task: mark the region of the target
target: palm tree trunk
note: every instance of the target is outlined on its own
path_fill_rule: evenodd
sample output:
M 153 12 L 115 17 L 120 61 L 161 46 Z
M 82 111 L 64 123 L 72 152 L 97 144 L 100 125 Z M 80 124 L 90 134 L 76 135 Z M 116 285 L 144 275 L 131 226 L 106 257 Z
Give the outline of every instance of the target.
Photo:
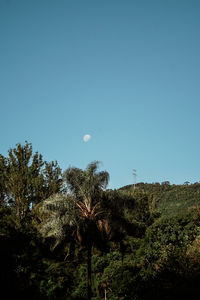
M 88 300 L 91 300 L 91 257 L 92 247 L 90 244 L 88 247 L 88 263 L 87 261 L 88 267 Z

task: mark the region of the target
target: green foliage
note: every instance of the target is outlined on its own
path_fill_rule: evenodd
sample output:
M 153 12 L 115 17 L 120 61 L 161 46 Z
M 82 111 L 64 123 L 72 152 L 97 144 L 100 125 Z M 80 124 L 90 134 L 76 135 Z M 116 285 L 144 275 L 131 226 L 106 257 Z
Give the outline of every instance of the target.
M 41 294 L 51 300 L 62 299 L 70 299 L 71 291 L 73 279 L 71 275 L 72 268 L 69 264 L 63 263 L 58 263 L 47 261 L 45 261 L 44 264 L 45 267 L 43 277 L 40 282 L 40 287 L 39 285 L 40 292 Z
M 92 300 L 102 300 L 106 298 L 110 300 L 156 300 L 181 299 L 185 297 L 198 300 L 200 289 L 200 184 L 171 185 L 167 182 L 150 184 L 139 183 L 134 190 L 131 185 L 118 190 L 105 190 L 109 177 L 107 172 L 98 172 L 98 162 L 91 163 L 85 170 L 71 168 L 64 172 L 64 179 L 68 184 L 68 194 L 64 188 L 60 169 L 57 162 L 45 162 L 40 154 L 32 152 L 32 145 L 26 142 L 25 145 L 17 144 L 15 148 L 9 150 L 8 157 L 0 156 L 0 272 L 1 292 L 9 299 L 17 298 L 35 300 L 81 300 L 88 299 L 88 289 L 87 274 L 92 272 Z M 91 268 L 87 268 L 91 261 Z
M 73 230 L 77 226 L 78 216 L 75 204 L 72 197 L 62 194 L 54 194 L 44 201 L 37 206 L 34 211 L 40 222 L 36 226 L 41 234 L 46 238 L 51 238 L 53 243 L 52 244 L 52 250 L 60 243 L 64 240 L 69 241 Z
M 195 222 L 198 222 L 198 215 L 195 219 L 191 214 L 184 214 L 186 215 L 167 217 L 163 217 L 157 220 L 147 229 L 145 237 L 143 240 L 141 247 L 137 250 L 136 255 L 140 264 L 143 266 L 146 273 L 149 273 L 155 276 L 164 270 L 176 273 L 178 277 L 179 276 L 183 276 L 185 273 L 186 264 L 185 266 L 183 263 L 185 259 L 188 247 L 194 240 L 197 235 L 198 237 L 199 231 L 198 227 Z
M 87 166 L 86 170 L 82 170 L 74 167 L 73 168 L 69 168 L 65 171 L 63 176 L 68 186 L 70 191 L 77 201 L 79 201 L 83 202 L 86 207 L 90 210 L 99 200 L 99 195 L 102 190 L 105 189 L 108 183 L 109 179 L 109 174 L 105 171 L 97 172 L 99 164 L 100 163 L 96 161 L 91 163 Z
M 87 275 L 87 266 L 84 264 L 82 264 L 75 270 L 74 275 L 74 279 L 75 277 L 73 284 L 73 291 L 71 295 L 72 299 L 75 300 L 79 300 L 88 299 L 87 280 L 86 281 Z
M 37 152 L 33 154 L 32 145 L 25 141 L 25 145 L 17 144 L 15 148 L 9 150 L 7 158 L 0 156 L 0 189 L 1 203 L 12 205 L 16 210 L 17 216 L 21 218 L 25 216 L 32 206 L 46 198 L 52 194 L 58 192 L 62 189 L 61 170 L 56 162 L 52 162 L 48 163 L 43 161 L 42 155 Z
M 192 184 L 186 183 L 182 185 L 171 185 L 168 181 L 161 184 L 159 183 L 147 184 L 149 183 L 137 183 L 135 192 L 139 191 L 140 194 L 142 192 L 147 194 L 149 198 L 150 210 L 153 212 L 167 215 L 178 214 L 187 210 L 199 209 L 200 201 L 200 183 L 196 183 Z M 133 193 L 132 185 L 121 188 L 120 190 L 128 194 Z

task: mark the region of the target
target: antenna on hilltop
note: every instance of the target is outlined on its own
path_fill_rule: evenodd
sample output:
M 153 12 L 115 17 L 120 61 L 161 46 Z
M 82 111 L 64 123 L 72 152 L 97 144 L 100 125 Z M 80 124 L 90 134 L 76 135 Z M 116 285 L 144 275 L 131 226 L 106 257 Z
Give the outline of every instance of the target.
M 137 170 L 133 169 L 133 177 L 134 187 L 133 185 L 135 191 L 136 180 L 137 174 L 136 175 L 136 171 Z

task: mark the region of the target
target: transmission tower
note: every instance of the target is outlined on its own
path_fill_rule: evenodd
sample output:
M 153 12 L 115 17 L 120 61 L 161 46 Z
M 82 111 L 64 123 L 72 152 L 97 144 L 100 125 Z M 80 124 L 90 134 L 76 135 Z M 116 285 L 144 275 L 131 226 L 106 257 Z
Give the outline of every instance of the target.
M 133 169 L 133 180 L 134 184 L 133 187 L 135 191 L 136 183 L 136 178 L 137 176 L 136 171 L 137 170 Z

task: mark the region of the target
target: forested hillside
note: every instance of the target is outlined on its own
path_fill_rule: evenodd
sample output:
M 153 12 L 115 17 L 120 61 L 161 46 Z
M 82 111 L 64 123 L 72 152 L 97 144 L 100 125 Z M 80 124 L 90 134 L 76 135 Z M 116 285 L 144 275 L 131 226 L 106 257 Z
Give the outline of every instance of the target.
M 135 185 L 135 191 L 140 191 L 148 194 L 151 199 L 151 201 L 155 203 L 157 210 L 163 215 L 169 215 L 176 214 L 182 212 L 200 208 L 200 181 L 193 184 L 186 182 L 181 185 L 174 185 L 176 184 L 171 185 L 168 181 L 161 183 L 151 183 L 153 184 L 146 183 L 139 183 Z M 119 190 L 130 192 L 134 192 L 134 188 L 131 184 L 127 186 L 123 187 Z
M 77 300 L 89 299 L 98 300 L 105 299 L 114 300 L 181 299 L 185 298 L 196 299 L 200 295 L 200 183 L 177 185 L 172 185 L 168 182 L 151 184 L 139 183 L 135 186 L 125 186 L 118 190 L 108 190 L 109 174 L 105 171 L 99 171 L 99 162 L 92 162 L 84 170 L 74 167 L 62 171 L 57 162 L 45 162 L 41 154 L 34 152 L 31 144 L 27 142 L 23 145 L 17 144 L 14 148 L 9 150 L 7 156 L 0 155 L 0 274 L 2 299 L 11 299 L 15 298 L 35 300 L 62 300 L 66 299 Z

